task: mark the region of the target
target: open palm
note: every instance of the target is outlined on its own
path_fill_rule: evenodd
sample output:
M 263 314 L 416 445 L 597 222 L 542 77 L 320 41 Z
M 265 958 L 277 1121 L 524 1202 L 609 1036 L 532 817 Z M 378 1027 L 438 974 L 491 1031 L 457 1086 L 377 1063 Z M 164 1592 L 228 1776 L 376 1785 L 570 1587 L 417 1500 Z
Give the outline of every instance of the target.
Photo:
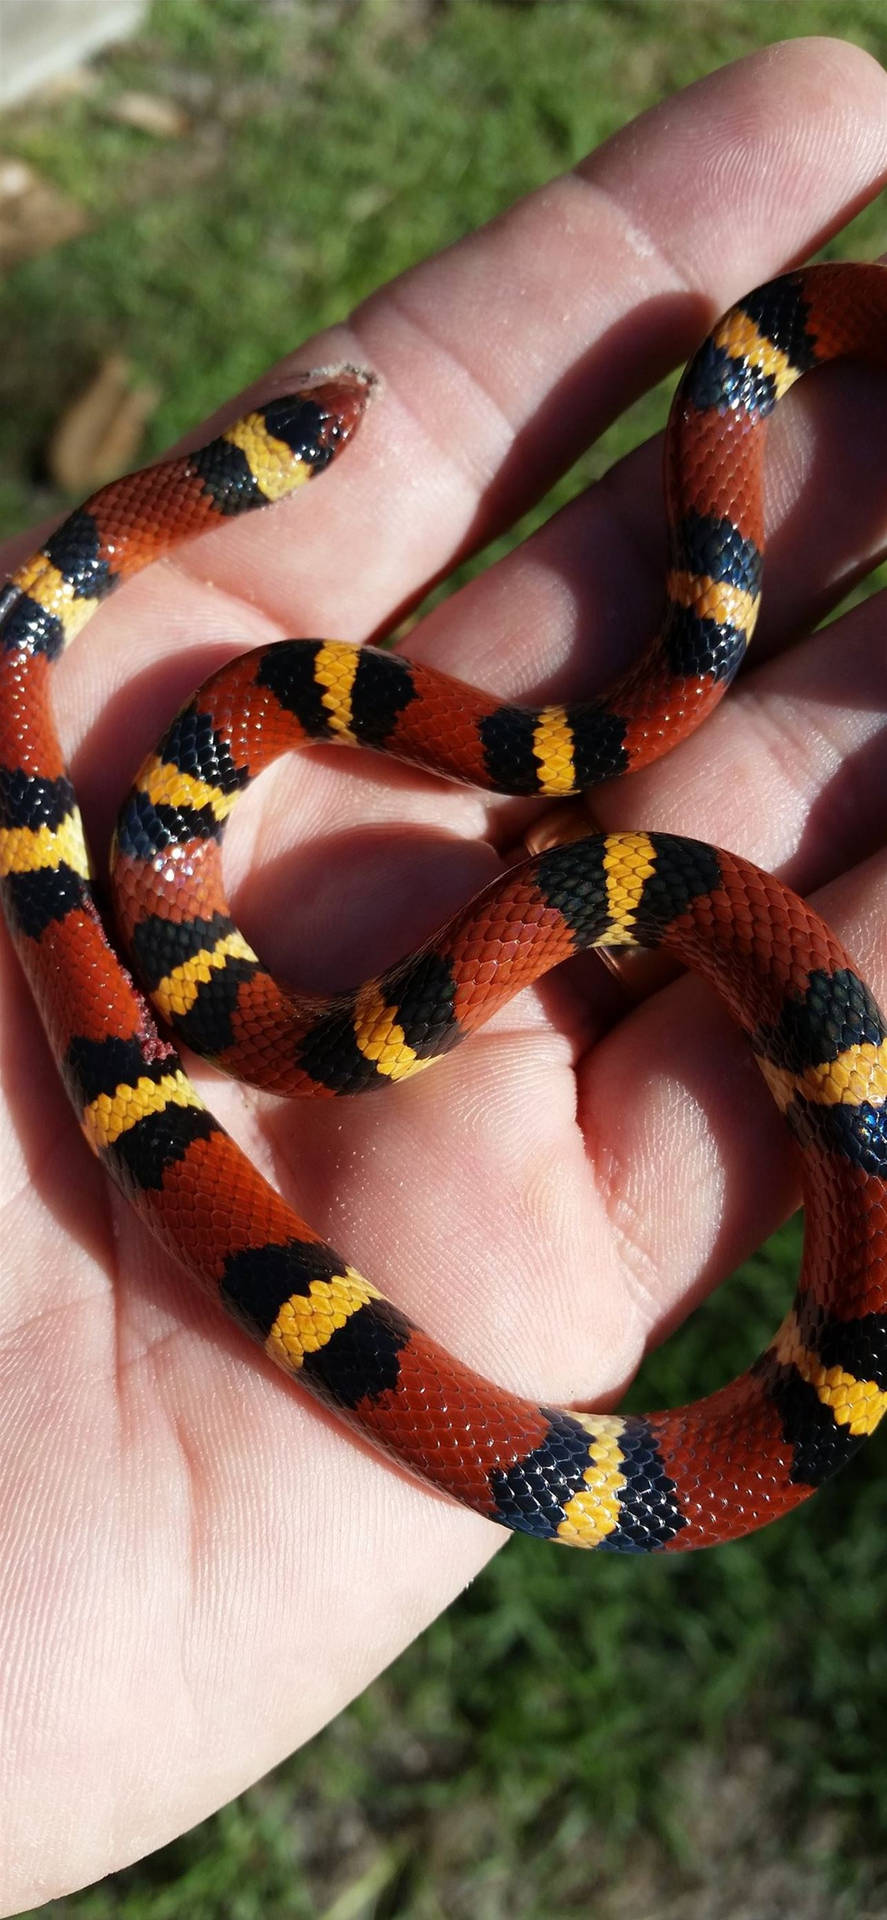
M 148 1239 L 82 1146 L 8 942 L 0 942 L 4 1283 L 0 1305 L 0 1619 L 3 1623 L 0 1890 L 3 1913 L 51 1896 L 150 1850 L 228 1798 L 332 1716 L 461 1588 L 505 1536 L 417 1485 L 355 1441 L 275 1373 Z M 349 326 L 308 344 L 255 389 L 261 399 L 290 387 L 294 369 L 349 360 L 373 367 L 384 383 L 352 450 L 304 497 L 212 534 L 130 585 L 56 671 L 56 705 L 94 845 L 101 845 L 136 764 L 193 685 L 230 653 L 286 633 L 364 639 L 388 625 L 461 555 L 510 523 L 628 401 L 688 353 L 717 313 L 747 287 L 811 252 L 882 186 L 887 170 L 885 77 L 865 55 L 833 41 L 795 41 L 723 71 L 637 123 L 582 166 L 367 302 Z M 211 1107 L 305 1217 L 423 1325 L 478 1369 L 528 1396 L 602 1402 L 619 1394 L 647 1346 L 769 1232 L 795 1198 L 793 1160 L 755 1068 L 715 1002 L 695 981 L 646 982 L 634 1007 L 589 955 L 516 1000 L 457 1055 L 379 1099 L 284 1106 L 195 1072 Z M 772 434 L 773 527 L 761 634 L 750 673 L 706 729 L 659 767 L 593 796 L 601 826 L 673 828 L 727 845 L 813 891 L 878 991 L 887 989 L 887 857 L 883 850 L 884 668 L 872 603 L 787 652 L 879 545 L 886 509 L 887 390 L 871 376 L 844 369 L 807 384 Z M 271 965 L 309 989 L 355 985 L 413 946 L 512 857 L 533 809 L 444 784 L 376 757 L 320 751 L 275 768 L 239 810 L 226 856 L 244 929 Z M 409 634 L 409 653 L 512 698 L 574 698 L 595 692 L 645 644 L 660 610 L 664 524 L 656 447 L 646 447 Z

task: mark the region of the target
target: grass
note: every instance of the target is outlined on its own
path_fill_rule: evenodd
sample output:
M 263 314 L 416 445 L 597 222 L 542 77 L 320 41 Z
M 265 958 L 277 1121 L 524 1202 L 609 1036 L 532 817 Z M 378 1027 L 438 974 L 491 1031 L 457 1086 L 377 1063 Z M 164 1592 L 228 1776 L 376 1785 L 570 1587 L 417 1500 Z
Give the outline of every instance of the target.
M 43 1910 L 66 1920 L 249 1920 L 276 1915 L 315 1920 L 547 1920 L 592 1913 L 604 1920 L 887 1914 L 884 1717 L 887 1689 L 884 1446 L 874 1442 L 842 1485 L 772 1532 L 718 1553 L 665 1564 L 551 1555 L 518 1540 L 424 1638 L 304 1752 L 192 1833 L 113 1879 Z M 789 16 L 766 0 L 544 0 L 532 5 L 466 0 L 156 0 L 143 36 L 99 64 L 96 90 L 8 118 L 2 143 L 64 187 L 89 214 L 84 236 L 16 269 L 0 292 L 5 357 L 0 372 L 0 516 L 9 529 L 64 505 L 41 476 L 41 450 L 58 415 L 104 353 L 122 350 L 161 396 L 144 449 L 146 458 L 313 328 L 337 316 L 380 281 L 494 213 L 669 91 L 784 30 L 840 32 L 887 58 L 883 0 L 795 0 Z M 768 1338 L 790 1292 L 799 1239 L 793 1224 L 645 1368 L 634 1403 L 677 1401 L 712 1386 L 711 1354 L 727 1376 Z M 189 136 L 166 144 L 113 121 L 108 106 L 124 86 L 180 99 L 193 116 Z M 660 391 L 642 401 L 563 482 L 544 512 L 662 421 Z M 856 221 L 845 250 L 872 253 L 885 241 L 883 206 Z

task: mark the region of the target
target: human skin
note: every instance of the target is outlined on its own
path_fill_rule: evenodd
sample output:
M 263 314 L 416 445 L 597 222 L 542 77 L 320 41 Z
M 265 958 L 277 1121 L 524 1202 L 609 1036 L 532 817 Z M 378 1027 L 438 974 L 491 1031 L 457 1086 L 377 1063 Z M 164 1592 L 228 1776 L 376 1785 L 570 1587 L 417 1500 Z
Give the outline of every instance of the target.
M 300 1395 L 193 1287 L 141 1229 L 80 1140 L 9 942 L 0 938 L 3 1286 L 0 1295 L 0 1912 L 38 1904 L 150 1851 L 233 1796 L 331 1718 L 449 1602 L 508 1536 L 409 1480 Z M 870 57 L 842 42 L 796 40 L 719 71 L 634 123 L 579 167 L 370 299 L 348 324 L 306 344 L 259 383 L 249 399 L 287 391 L 296 369 L 351 361 L 374 368 L 382 387 L 355 441 L 329 475 L 294 500 L 225 527 L 125 587 L 56 670 L 55 702 L 94 847 L 101 849 L 134 767 L 197 681 L 234 652 L 284 634 L 371 638 L 459 558 L 517 516 L 633 396 L 688 355 L 719 312 L 742 292 L 816 249 L 882 187 L 887 173 L 887 79 Z M 588 955 L 515 1000 L 484 1032 L 430 1073 L 372 1100 L 283 1105 L 195 1072 L 212 1109 L 317 1230 L 469 1364 L 531 1397 L 612 1405 L 651 1346 L 770 1232 L 797 1200 L 796 1169 L 782 1126 L 741 1040 L 709 993 L 683 976 L 627 1010 L 599 962 Z M 887 378 L 844 368 L 806 382 L 775 419 L 767 472 L 772 525 L 761 627 L 748 673 L 701 733 L 658 766 L 593 796 L 601 825 L 679 830 L 728 845 L 812 895 L 881 997 L 887 997 L 884 656 L 874 601 L 823 634 L 803 637 L 882 541 L 887 511 Z M 281 763 L 242 804 L 225 855 L 245 929 L 266 958 L 308 988 L 352 985 L 414 945 L 501 868 L 539 808 L 444 785 L 380 757 L 322 751 Z M 662 606 L 664 522 L 657 445 L 632 455 L 532 539 L 413 628 L 404 651 L 508 697 L 574 698 L 597 691 L 648 639 Z M 8 565 L 35 542 L 9 543 Z

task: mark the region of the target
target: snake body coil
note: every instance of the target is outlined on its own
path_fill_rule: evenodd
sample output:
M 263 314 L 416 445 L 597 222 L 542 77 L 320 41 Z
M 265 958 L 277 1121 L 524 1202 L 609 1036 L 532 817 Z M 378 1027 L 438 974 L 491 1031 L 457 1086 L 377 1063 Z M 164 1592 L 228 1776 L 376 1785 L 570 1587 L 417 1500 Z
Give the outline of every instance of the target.
M 356 992 L 325 1001 L 283 993 L 235 927 L 222 887 L 220 837 L 238 792 L 280 752 L 315 741 L 370 745 L 458 779 L 510 793 L 563 795 L 658 757 L 699 723 L 718 701 L 741 662 L 758 613 L 762 560 L 761 464 L 766 421 L 777 400 L 804 371 L 839 355 L 887 361 L 887 269 L 821 266 L 790 274 L 749 295 L 723 319 L 686 370 L 668 424 L 666 483 L 670 544 L 666 620 L 644 659 L 594 703 L 531 709 L 505 704 L 392 653 L 322 641 L 280 642 L 223 669 L 187 704 L 141 772 L 117 824 L 118 912 L 135 967 L 166 1025 L 221 1066 L 273 1091 L 329 1097 L 404 1078 L 424 1068 L 547 968 L 585 946 L 630 942 L 666 948 L 713 983 L 744 1030 L 801 1151 L 807 1234 L 795 1304 L 765 1355 L 734 1384 L 694 1406 L 648 1416 L 597 1415 L 537 1405 L 495 1388 L 440 1349 L 286 1206 L 209 1113 L 106 937 L 93 897 L 81 820 L 50 717 L 51 663 L 110 590 L 155 557 L 228 517 L 280 498 L 327 465 L 360 423 L 369 383 L 352 370 L 308 380 L 299 393 L 256 410 L 203 449 L 110 484 L 70 517 L 0 596 L 0 889 L 7 922 L 87 1141 L 151 1230 L 287 1372 L 412 1471 L 503 1526 L 585 1547 L 679 1550 L 743 1534 L 797 1504 L 853 1454 L 887 1406 L 887 1026 L 843 948 L 811 909 L 743 858 L 659 832 L 598 834 L 547 851 L 508 871 L 417 952 Z

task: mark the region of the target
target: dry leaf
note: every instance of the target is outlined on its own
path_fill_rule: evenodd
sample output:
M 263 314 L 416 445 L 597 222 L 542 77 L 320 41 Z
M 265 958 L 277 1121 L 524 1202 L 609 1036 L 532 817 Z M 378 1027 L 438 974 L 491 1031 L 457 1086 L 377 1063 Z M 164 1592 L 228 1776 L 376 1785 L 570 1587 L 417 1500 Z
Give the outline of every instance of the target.
M 28 164 L 12 156 L 0 156 L 0 267 L 9 267 L 21 260 L 41 254 L 82 232 L 87 224 L 86 214 L 80 206 L 44 179 Z
M 78 495 L 88 492 L 131 467 L 137 459 L 146 420 L 157 406 L 158 395 L 149 389 L 131 387 L 131 368 L 121 356 L 109 356 L 83 393 L 65 410 L 53 434 L 47 452 L 47 468 L 54 483 L 65 492 Z

